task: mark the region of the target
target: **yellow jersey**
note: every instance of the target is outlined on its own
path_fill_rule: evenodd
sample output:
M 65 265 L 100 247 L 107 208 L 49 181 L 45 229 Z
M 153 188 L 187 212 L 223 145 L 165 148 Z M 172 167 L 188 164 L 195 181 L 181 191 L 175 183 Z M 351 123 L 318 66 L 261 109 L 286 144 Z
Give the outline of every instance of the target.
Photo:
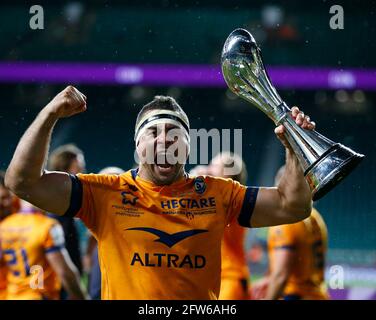
M 3 220 L 0 224 L 0 231 L 2 258 L 7 263 L 7 299 L 14 300 L 58 299 L 61 286 L 56 274 L 52 269 L 47 260 L 46 255 L 57 250 L 61 250 L 64 246 L 64 236 L 62 228 L 56 220 L 48 217 L 41 213 L 35 212 L 22 212 L 12 214 Z
M 222 264 L 221 277 L 224 278 L 249 279 L 249 272 L 246 259 L 245 248 L 244 248 L 246 232 L 248 230 L 236 223 L 232 223 L 231 225 L 225 227 L 224 235 L 222 243 Z
M 222 242 L 222 257 L 221 280 L 220 300 L 238 300 L 249 299 L 249 279 L 250 275 L 247 263 L 244 244 L 245 244 L 246 228 L 242 227 L 237 223 L 233 223 L 225 227 L 224 236 Z
M 279 249 L 292 250 L 296 253 L 296 258 L 293 265 L 291 274 L 288 279 L 283 295 L 287 300 L 289 297 L 301 299 L 329 299 L 324 280 L 324 275 L 325 259 L 327 248 L 327 229 L 324 221 L 318 211 L 313 208 L 310 216 L 304 220 L 297 223 L 277 226 L 269 228 L 268 239 L 269 264 L 271 273 L 273 271 L 274 253 Z
M 138 176 L 137 170 L 131 170 L 121 175 L 78 174 L 72 177 L 72 190 L 71 203 L 66 215 L 71 216 L 75 215 L 83 220 L 98 241 L 98 249 L 99 261 L 102 274 L 102 299 L 217 299 L 219 294 L 221 269 L 221 241 L 225 226 L 237 218 L 243 225 L 248 226 L 259 189 L 243 186 L 232 180 L 207 176 L 191 177 L 187 175 L 171 185 L 159 186 Z

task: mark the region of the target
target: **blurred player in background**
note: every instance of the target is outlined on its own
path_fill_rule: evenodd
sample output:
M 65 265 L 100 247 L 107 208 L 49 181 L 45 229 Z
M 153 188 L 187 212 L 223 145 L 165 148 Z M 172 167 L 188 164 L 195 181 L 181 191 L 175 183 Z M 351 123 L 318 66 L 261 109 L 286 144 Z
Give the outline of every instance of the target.
M 85 256 L 86 256 L 86 264 L 85 268 L 89 271 L 89 276 L 88 289 L 91 299 L 96 300 L 101 300 L 101 274 L 98 256 L 98 248 L 97 241 L 91 233 L 88 239 L 88 244 Z M 119 175 L 125 172 L 124 170 L 118 167 L 111 166 L 102 169 L 98 174 L 115 174 Z
M 236 221 L 231 224 L 226 226 L 222 243 L 222 260 L 221 279 L 220 300 L 249 300 L 249 281 L 250 277 L 249 270 L 247 263 L 244 245 L 247 229 L 240 226 Z M 247 171 L 245 163 L 239 155 L 228 152 L 223 152 L 214 157 L 209 166 L 209 171 L 211 175 L 226 178 L 230 178 L 245 185 L 247 181 Z M 233 175 L 227 175 L 224 168 L 232 168 L 239 174 Z
M 190 149 L 189 121 L 186 114 L 173 98 L 157 96 L 142 108 L 137 116 L 134 135 L 135 146 L 140 162 L 139 168 L 120 175 L 77 174 L 73 176 L 63 172 L 50 172 L 43 170 L 53 128 L 59 119 L 69 117 L 87 110 L 86 97 L 73 86 L 69 86 L 51 100 L 41 111 L 21 139 L 6 173 L 5 183 L 18 197 L 27 198 L 37 206 L 60 215 L 76 216 L 82 219 L 98 241 L 99 258 L 102 274 L 102 299 L 218 299 L 220 287 L 221 242 L 225 226 L 236 218 L 242 226 L 262 227 L 300 221 L 311 213 L 312 195 L 296 156 L 284 136 L 285 128 L 279 125 L 274 131 L 286 148 L 286 171 L 277 188 L 247 187 L 234 180 L 207 176 L 203 179 L 188 176 L 184 168 Z M 297 124 L 308 130 L 313 130 L 315 126 L 297 107 L 293 107 L 291 113 Z
M 55 149 L 50 155 L 48 161 L 48 169 L 52 171 L 63 171 L 71 174 L 84 173 L 86 170 L 86 165 L 83 151 L 73 144 L 66 144 Z M 73 217 L 65 217 L 54 215 L 50 215 L 60 222 L 64 231 L 66 248 L 70 257 L 81 275 L 83 270 L 82 265 L 82 259 L 80 247 L 78 231 Z
M 327 227 L 322 217 L 317 210 L 313 208 L 310 216 L 302 221 L 292 224 L 286 224 L 269 228 L 268 233 L 268 244 L 269 272 L 267 277 L 258 281 L 254 289 L 254 298 L 275 299 L 281 298 L 286 300 L 297 299 L 303 299 L 316 300 L 329 299 L 324 279 L 325 259 L 327 251 Z M 277 185 L 284 172 L 285 168 L 281 167 L 278 172 L 275 179 Z
M 69 257 L 64 245 L 64 236 L 62 228 L 56 220 L 48 217 L 39 210 L 25 201 L 21 201 L 21 212 L 11 214 L 0 223 L 0 231 L 2 259 L 7 265 L 7 289 L 6 300 L 56 300 L 60 298 L 61 283 L 69 295 L 69 299 L 84 299 L 85 295 L 79 283 L 79 276 L 77 270 Z
M 5 187 L 4 183 L 4 179 L 5 173 L 0 170 L 0 222 L 13 212 L 13 201 L 14 195 Z M 7 268 L 5 262 L 1 258 L 0 261 L 0 300 L 5 300 L 6 298 L 7 281 L 6 278 Z M 0 239 L 0 259 L 2 254 L 1 249 L 1 237 Z

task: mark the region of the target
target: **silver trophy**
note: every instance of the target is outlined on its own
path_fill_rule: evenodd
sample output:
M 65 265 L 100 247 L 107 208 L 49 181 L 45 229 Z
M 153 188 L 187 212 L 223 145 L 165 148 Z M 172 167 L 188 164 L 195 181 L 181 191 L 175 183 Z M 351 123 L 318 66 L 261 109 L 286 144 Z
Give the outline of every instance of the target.
M 276 126 L 283 124 L 286 129 L 286 137 L 293 149 L 302 167 L 306 179 L 311 189 L 313 200 L 318 200 L 334 187 L 357 166 L 364 156 L 339 143 L 334 142 L 313 130 L 306 130 L 297 125 L 291 115 L 291 111 L 279 95 L 271 83 L 263 63 L 260 50 L 251 34 L 246 29 L 235 29 L 228 37 L 224 45 L 221 58 L 223 76 L 229 88 L 238 96 L 250 102 L 272 119 Z

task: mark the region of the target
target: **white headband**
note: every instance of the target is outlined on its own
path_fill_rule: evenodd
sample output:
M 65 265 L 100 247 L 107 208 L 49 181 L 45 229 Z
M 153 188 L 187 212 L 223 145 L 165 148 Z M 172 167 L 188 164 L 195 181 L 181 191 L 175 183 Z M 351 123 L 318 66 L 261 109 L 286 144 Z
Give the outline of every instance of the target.
M 146 129 L 158 124 L 172 124 L 184 130 L 189 142 L 189 123 L 187 118 L 181 116 L 183 115 L 178 112 L 169 110 L 157 109 L 159 110 L 154 110 L 150 112 L 147 112 L 144 116 L 139 122 L 135 129 L 135 134 L 134 138 L 136 145 L 140 137 Z

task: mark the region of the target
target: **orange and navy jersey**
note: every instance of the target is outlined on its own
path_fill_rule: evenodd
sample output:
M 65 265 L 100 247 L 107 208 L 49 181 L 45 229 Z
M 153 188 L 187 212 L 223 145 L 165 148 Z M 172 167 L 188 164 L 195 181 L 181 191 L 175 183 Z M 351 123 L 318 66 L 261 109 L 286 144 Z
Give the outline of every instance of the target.
M 235 219 L 248 226 L 259 189 L 243 186 L 230 179 L 215 178 L 208 176 L 193 177 L 187 176 L 170 185 L 158 186 L 139 177 L 136 170 L 131 170 L 121 175 L 108 175 L 80 174 L 72 177 L 72 192 L 71 203 L 66 215 L 70 216 L 75 215 L 83 220 L 98 241 L 99 261 L 102 274 L 102 299 L 217 299 L 219 294 L 221 269 L 221 241 L 225 226 Z
M 221 278 L 226 278 L 249 279 L 249 272 L 246 259 L 245 248 L 244 249 L 245 242 L 245 238 L 247 229 L 241 226 L 237 223 L 233 223 L 225 227 L 224 235 L 222 243 L 222 263 Z
M 249 270 L 247 264 L 244 245 L 245 243 L 245 238 L 247 229 L 241 226 L 237 223 L 233 223 L 225 227 L 221 248 L 222 259 L 221 276 L 221 291 L 219 299 L 228 300 L 248 299 L 249 283 Z
M 268 239 L 268 246 L 270 269 L 271 273 L 273 271 L 274 257 L 274 253 L 278 250 L 294 250 L 295 256 L 291 274 L 288 280 L 283 294 L 285 298 L 294 297 L 302 299 L 327 299 L 328 295 L 325 287 L 324 276 L 325 259 L 327 248 L 327 229 L 324 221 L 317 210 L 313 209 L 310 216 L 304 220 L 297 223 L 277 226 L 269 228 Z
M 60 250 L 64 247 L 64 236 L 62 228 L 55 220 L 37 212 L 23 212 L 12 214 L 5 219 L 0 224 L 0 231 L 2 258 L 7 263 L 7 299 L 15 300 L 22 299 L 58 299 L 61 284 L 48 262 L 46 256 L 47 254 Z

